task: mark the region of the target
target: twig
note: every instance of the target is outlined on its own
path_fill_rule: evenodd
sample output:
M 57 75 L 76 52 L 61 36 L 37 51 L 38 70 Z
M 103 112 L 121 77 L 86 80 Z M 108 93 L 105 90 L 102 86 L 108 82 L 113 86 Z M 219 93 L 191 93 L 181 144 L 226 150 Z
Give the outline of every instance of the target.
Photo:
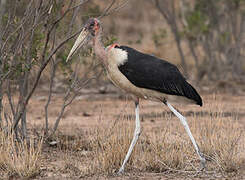
M 79 88 L 77 92 L 74 93 L 70 100 L 68 100 L 68 98 L 71 92 L 72 88 L 74 88 L 75 83 L 76 81 L 76 77 L 74 80 L 72 84 L 68 90 L 67 90 L 61 110 L 57 118 L 53 128 L 52 133 L 48 136 L 48 140 L 51 136 L 53 136 L 57 129 L 60 121 L 64 113 L 66 107 L 70 105 L 76 97 L 78 94 L 80 89 L 86 87 L 87 84 L 93 79 L 95 79 L 95 77 L 93 77 L 89 79 L 84 82 L 83 86 Z
M 48 134 L 48 127 L 49 129 L 48 124 L 49 126 L 48 121 L 48 109 L 51 99 L 53 91 L 52 90 L 53 87 L 55 74 L 57 66 L 57 62 L 56 64 L 53 59 L 51 60 L 52 66 L 51 64 L 50 80 L 49 90 L 48 99 L 46 103 L 44 108 L 45 110 L 45 129 L 44 133 L 45 135 Z
M 98 18 L 99 18 L 99 19 L 109 15 L 117 11 L 126 6 L 129 1 L 130 0 L 125 0 L 122 4 L 117 7 L 113 9 L 111 9 L 115 3 L 116 1 L 117 0 L 112 0 L 111 4 L 109 5 L 108 6 Z
M 89 1 L 91 0 L 80 0 L 82 1 L 78 4 L 70 8 L 70 10 L 72 10 L 80 6 Z
M 117 0 L 112 0 L 111 4 L 109 4 L 109 5 L 100 16 L 100 17 L 104 17 L 108 12 L 114 4 L 116 1 Z

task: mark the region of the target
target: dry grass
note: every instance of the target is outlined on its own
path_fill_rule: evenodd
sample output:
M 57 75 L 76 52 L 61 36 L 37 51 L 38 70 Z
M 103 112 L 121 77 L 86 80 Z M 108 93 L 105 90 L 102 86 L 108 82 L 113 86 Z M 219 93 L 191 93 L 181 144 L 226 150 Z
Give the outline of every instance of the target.
M 140 172 L 144 172 L 179 173 L 196 175 L 199 171 L 199 160 L 194 150 L 193 146 L 180 122 L 174 124 L 172 120 L 177 117 L 170 115 L 165 117 L 158 117 L 163 119 L 163 126 L 149 132 L 143 132 L 126 167 L 126 172 L 135 171 Z M 210 105 L 210 111 L 207 116 L 191 115 L 188 119 L 189 124 L 194 136 L 207 159 L 207 164 L 206 171 L 201 174 L 209 174 L 226 176 L 236 174 L 245 159 L 242 154 L 244 148 L 243 135 L 241 126 L 238 122 L 235 114 L 230 117 L 225 117 L 222 109 L 222 105 Z M 119 169 L 126 154 L 133 135 L 134 127 L 134 121 L 129 118 L 122 118 L 115 126 L 107 127 L 98 127 L 93 133 L 92 149 L 92 155 L 93 159 L 90 165 L 90 172 L 85 172 L 88 174 L 105 174 L 110 175 L 114 173 Z
M 125 173 L 130 177 L 134 174 L 145 176 L 148 172 L 155 175 L 187 178 L 195 176 L 213 178 L 238 176 L 241 171 L 239 168 L 244 168 L 245 156 L 244 148 L 245 142 L 242 123 L 240 122 L 235 109 L 227 111 L 227 106 L 222 99 L 215 104 L 213 99 L 200 111 L 192 111 L 182 112 L 187 118 L 191 130 L 201 150 L 205 155 L 207 159 L 207 166 L 205 172 L 199 172 L 199 160 L 191 142 L 179 120 L 165 108 L 158 112 L 167 112 L 165 113 L 155 113 L 150 110 L 151 114 L 141 113 L 142 127 L 142 132 L 130 159 L 126 166 Z M 13 175 L 17 175 L 22 178 L 30 178 L 41 172 L 37 177 L 61 177 L 69 179 L 76 178 L 92 178 L 100 176 L 110 176 L 115 174 L 119 169 L 126 154 L 132 138 L 134 130 L 134 119 L 133 110 L 129 111 L 126 107 L 119 119 L 115 118 L 105 119 L 105 112 L 102 112 L 98 119 L 96 127 L 90 128 L 86 131 L 82 128 L 73 127 L 74 131 L 68 131 L 64 135 L 63 131 L 58 132 L 52 139 L 58 143 L 52 146 L 48 144 L 44 145 L 41 152 L 42 141 L 38 141 L 37 143 L 15 142 L 12 135 L 0 134 L 1 141 L 0 152 L 0 161 L 1 173 L 6 177 Z M 40 160 L 42 160 L 42 171 L 40 171 Z
M 41 155 L 42 139 L 35 142 L 34 139 L 29 139 L 29 141 L 26 140 L 22 141 L 16 141 L 13 133 L 6 133 L 2 131 L 0 133 L 0 168 L 1 166 L 0 174 L 4 177 L 18 177 L 27 179 L 32 177 L 38 174 L 40 170 L 41 162 Z

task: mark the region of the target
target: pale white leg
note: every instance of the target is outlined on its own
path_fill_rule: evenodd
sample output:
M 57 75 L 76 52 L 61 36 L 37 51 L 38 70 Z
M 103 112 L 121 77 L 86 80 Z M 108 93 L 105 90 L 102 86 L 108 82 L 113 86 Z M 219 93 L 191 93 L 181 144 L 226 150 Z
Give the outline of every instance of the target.
M 192 142 L 199 157 L 201 162 L 202 169 L 205 168 L 205 162 L 206 162 L 205 158 L 202 153 L 201 153 L 197 144 L 190 130 L 187 122 L 185 117 L 181 115 L 178 111 L 174 109 L 175 108 L 168 103 L 169 102 L 164 102 L 175 115 L 179 118 L 185 129 Z
M 130 145 L 129 149 L 125 158 L 121 167 L 122 168 L 120 168 L 118 173 L 123 173 L 125 166 L 125 165 L 127 162 L 129 158 L 136 143 L 139 137 L 140 133 L 140 126 L 139 111 L 139 103 L 138 99 L 135 103 L 136 108 L 135 109 L 136 118 L 135 121 L 135 127 L 134 136 Z

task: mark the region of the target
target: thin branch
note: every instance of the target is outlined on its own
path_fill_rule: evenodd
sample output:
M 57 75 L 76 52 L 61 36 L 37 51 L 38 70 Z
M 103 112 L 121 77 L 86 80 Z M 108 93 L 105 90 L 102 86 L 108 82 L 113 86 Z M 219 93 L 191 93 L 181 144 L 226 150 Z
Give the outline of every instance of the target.
M 57 66 L 57 63 L 54 62 L 54 60 L 50 61 L 52 62 L 50 75 L 50 79 L 49 92 L 48 99 L 46 103 L 44 108 L 45 110 L 45 130 L 44 134 L 47 134 L 48 132 L 48 107 L 50 103 L 53 91 L 52 90 L 53 87 L 55 74 Z
M 129 1 L 130 0 L 126 0 L 120 5 L 119 5 L 113 9 L 111 9 L 115 3 L 116 1 L 117 0 L 112 0 L 111 4 L 109 4 L 107 8 L 106 7 L 102 14 L 98 17 L 99 19 L 112 14 L 115 12 L 119 11 L 120 9 L 126 6 Z
M 79 7 L 85 3 L 91 0 L 80 0 L 82 1 L 78 4 L 70 8 L 70 10 L 77 9 L 75 8 Z
M 49 129 L 48 124 L 49 126 L 48 121 L 48 107 L 51 101 L 52 93 L 53 93 L 52 90 L 53 87 L 55 74 L 57 67 L 58 62 L 56 60 L 56 63 L 52 57 L 51 61 L 52 65 L 51 63 L 50 81 L 49 92 L 48 99 L 44 108 L 45 110 L 45 129 L 44 134 L 47 135 L 48 133 L 48 127 Z M 54 49 L 56 37 L 56 33 L 54 33 L 53 38 L 52 48 L 50 49 Z
M 10 80 L 8 80 L 7 83 L 7 91 L 6 92 L 8 100 L 10 107 L 10 108 L 12 112 L 13 117 L 14 117 L 16 113 L 14 109 L 14 104 L 12 98 L 10 84 Z
M 100 16 L 100 17 L 104 17 L 109 11 L 116 1 L 117 0 L 112 0 L 112 1 L 108 6 L 103 12 Z

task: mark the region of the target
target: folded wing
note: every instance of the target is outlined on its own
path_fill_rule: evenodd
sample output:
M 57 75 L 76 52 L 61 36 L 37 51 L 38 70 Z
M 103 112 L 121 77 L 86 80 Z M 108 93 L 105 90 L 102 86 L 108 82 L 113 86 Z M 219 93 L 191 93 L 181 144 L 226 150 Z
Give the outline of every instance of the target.
M 167 94 L 180 96 L 184 96 L 195 101 L 198 105 L 202 106 L 202 100 L 200 96 L 197 92 L 185 79 L 180 72 L 176 66 L 164 60 L 155 57 L 150 55 L 144 54 L 134 49 L 130 48 L 126 46 L 115 47 L 119 48 L 128 52 L 128 60 L 123 64 L 118 67 L 121 73 L 125 75 L 129 81 L 138 87 L 143 88 L 154 90 L 163 93 Z

